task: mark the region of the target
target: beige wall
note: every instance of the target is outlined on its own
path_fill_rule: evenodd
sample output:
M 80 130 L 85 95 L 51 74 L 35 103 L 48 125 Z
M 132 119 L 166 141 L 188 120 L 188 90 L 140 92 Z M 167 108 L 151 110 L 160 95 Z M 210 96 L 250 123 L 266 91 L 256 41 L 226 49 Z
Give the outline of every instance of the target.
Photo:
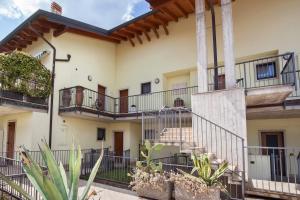
M 67 63 L 57 63 L 56 70 L 56 79 L 54 101 L 53 144 L 60 148 L 66 130 L 74 135 L 82 143 L 83 147 L 95 147 L 99 144 L 93 140 L 96 127 L 101 126 L 110 126 L 105 123 L 97 121 L 80 120 L 62 117 L 58 115 L 58 92 L 61 88 L 81 85 L 96 91 L 98 83 L 107 87 L 107 94 L 117 96 L 120 89 L 129 88 L 129 95 L 140 94 L 140 83 L 152 81 L 152 91 L 159 91 L 170 87 L 171 82 L 181 81 L 181 78 L 168 78 L 164 75 L 179 71 L 186 75 L 188 69 L 190 76 L 190 87 L 197 82 L 195 67 L 196 61 L 195 18 L 192 13 L 187 19 L 183 18 L 176 22 L 170 22 L 168 27 L 170 35 L 166 36 L 163 30 L 159 30 L 160 36 L 159 40 L 151 33 L 151 43 L 144 38 L 143 46 L 137 43 L 135 47 L 131 46 L 129 42 L 123 42 L 119 45 L 70 33 L 65 33 L 56 39 L 49 34 L 45 36 L 57 47 L 57 58 L 66 58 L 66 54 L 72 54 L 71 62 Z M 283 1 L 279 0 L 240 0 L 233 3 L 235 58 L 242 58 L 266 52 L 275 51 L 282 53 L 288 51 L 300 52 L 299 38 L 300 32 L 300 14 L 299 9 L 300 1 L 296 0 Z M 19 115 L 13 115 L 2 118 L 3 126 L 5 130 L 7 120 L 17 119 L 18 123 L 22 129 L 18 129 L 18 133 L 27 136 L 16 140 L 34 147 L 33 143 L 44 137 L 48 139 L 49 114 L 36 112 Z M 217 23 L 217 35 L 219 59 L 221 64 L 223 59 L 222 50 L 222 31 L 220 13 L 220 8 L 216 7 Z M 136 133 L 135 138 L 139 138 L 137 125 L 130 125 L 116 122 L 113 129 L 125 129 L 126 134 Z M 24 51 L 34 54 L 46 49 L 52 50 L 40 39 Z M 212 63 L 212 45 L 210 16 L 207 12 L 207 34 L 209 63 Z M 51 70 L 52 53 L 42 60 L 44 64 Z M 137 144 L 126 138 L 125 144 L 126 148 Z M 155 77 L 161 80 L 159 84 L 154 83 Z M 93 80 L 88 82 L 88 75 L 92 76 Z M 64 127 L 63 119 L 69 127 Z M 251 145 L 251 137 L 248 141 Z
M 247 125 L 248 145 L 251 146 L 260 146 L 260 132 L 263 131 L 280 131 L 284 132 L 285 142 L 285 146 L 288 147 L 300 147 L 300 118 L 289 118 L 287 119 L 277 119 L 255 120 L 247 120 Z

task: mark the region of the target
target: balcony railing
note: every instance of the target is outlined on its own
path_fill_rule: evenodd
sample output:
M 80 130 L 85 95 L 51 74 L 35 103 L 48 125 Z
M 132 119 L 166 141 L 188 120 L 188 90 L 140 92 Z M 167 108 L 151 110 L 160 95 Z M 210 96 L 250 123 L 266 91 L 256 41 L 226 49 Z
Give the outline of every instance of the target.
M 296 85 L 299 80 L 299 73 L 297 73 L 296 66 L 294 58 L 294 53 L 287 53 L 279 55 L 268 57 L 237 63 L 235 65 L 235 76 L 237 85 L 246 89 L 250 89 L 264 87 L 268 86 L 285 85 Z M 225 72 L 225 66 L 220 66 L 216 68 L 210 68 L 208 70 L 208 83 L 210 91 L 218 89 L 225 89 L 225 81 L 226 77 Z M 216 69 L 217 69 L 218 74 L 216 79 L 215 76 Z M 294 88 L 297 89 L 297 87 Z
M 251 147 L 246 147 L 246 152 L 248 152 L 248 162 L 249 180 L 250 182 L 248 190 L 272 191 L 278 193 L 292 194 L 299 197 L 300 191 L 299 185 L 300 183 L 300 148 L 271 147 L 253 147 L 249 146 Z
M 75 87 L 67 88 L 60 90 L 60 111 L 72 110 L 77 108 L 81 109 L 86 109 L 91 112 L 98 113 L 119 114 L 138 113 L 148 111 L 158 110 L 165 106 L 174 107 L 184 107 L 191 108 L 191 95 L 197 93 L 198 89 L 197 86 L 178 89 L 163 91 L 140 95 L 135 95 L 123 97 L 116 98 L 106 95 L 97 92 L 80 86 Z
M 20 106 L 24 106 L 32 108 L 41 109 L 48 109 L 48 98 L 46 97 L 33 97 L 18 91 L 18 88 L 26 88 L 32 92 L 35 93 L 36 91 L 40 91 L 44 89 L 44 85 L 39 84 L 34 81 L 30 81 L 30 82 L 19 79 L 17 79 L 15 84 L 10 86 L 12 87 L 10 88 L 4 87 L 0 82 L 0 104 L 10 104 Z

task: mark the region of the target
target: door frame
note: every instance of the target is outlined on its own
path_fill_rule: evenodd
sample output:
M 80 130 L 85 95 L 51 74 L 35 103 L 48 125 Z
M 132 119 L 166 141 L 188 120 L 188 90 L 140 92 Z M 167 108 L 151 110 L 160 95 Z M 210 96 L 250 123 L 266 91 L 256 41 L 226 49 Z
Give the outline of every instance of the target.
M 125 138 L 124 140 L 125 136 L 125 131 L 123 130 L 115 130 L 111 131 L 113 132 L 113 150 L 115 153 L 115 133 L 118 132 L 122 132 L 123 134 L 123 139 L 122 137 L 123 143 L 123 148 L 122 152 L 124 152 L 124 148 L 125 144 L 124 146 Z
M 105 91 L 103 95 L 102 93 L 103 97 L 103 101 L 104 99 L 102 107 L 100 109 L 100 105 L 99 108 L 100 111 L 105 111 L 105 105 L 106 107 L 105 102 L 106 104 L 105 100 L 106 102 L 106 96 L 105 96 L 107 91 L 107 87 L 103 86 L 105 85 L 99 84 L 97 86 L 97 91 L 98 97 L 97 98 L 99 102 L 100 100 L 99 99 L 101 98 L 101 94 L 99 92 L 99 86 L 105 89 Z
M 123 91 L 127 90 L 127 97 L 129 97 L 129 88 L 125 88 L 123 89 L 119 89 L 119 103 L 118 101 L 119 105 L 119 113 L 123 113 L 121 111 L 121 94 L 120 96 L 121 91 Z M 124 114 L 129 113 L 129 98 L 127 98 L 127 112 L 123 112 L 126 113 Z
M 263 130 L 259 131 L 259 137 L 260 143 L 259 141 L 260 147 L 263 147 L 263 134 L 265 133 L 269 133 L 271 135 L 277 135 L 279 138 L 279 135 L 282 135 L 282 147 L 278 147 L 281 148 L 285 148 L 286 146 L 286 135 L 285 130 L 274 129 L 271 129 L 267 130 Z M 281 159 L 282 159 L 282 174 L 280 175 L 286 176 L 288 174 L 287 171 L 287 158 L 285 154 L 285 150 L 283 150 L 283 155 Z M 267 151 L 264 151 L 263 148 L 261 152 L 263 155 L 267 154 Z M 271 173 L 272 180 L 273 178 L 274 180 L 273 173 L 277 173 L 271 171 L 272 175 Z M 273 170 L 273 167 L 271 166 L 272 167 L 271 170 Z M 266 144 L 266 141 L 265 142 Z
M 7 123 L 6 128 L 7 126 L 6 135 L 6 149 L 5 147 L 7 154 L 8 152 L 8 144 L 7 144 L 9 139 L 9 135 L 8 137 L 9 131 L 9 123 L 14 123 L 15 127 L 13 141 L 14 139 L 13 144 L 13 153 L 15 150 L 16 134 L 17 125 L 17 121 L 15 120 L 8 120 Z M 13 157 L 15 155 L 12 155 L 12 159 Z

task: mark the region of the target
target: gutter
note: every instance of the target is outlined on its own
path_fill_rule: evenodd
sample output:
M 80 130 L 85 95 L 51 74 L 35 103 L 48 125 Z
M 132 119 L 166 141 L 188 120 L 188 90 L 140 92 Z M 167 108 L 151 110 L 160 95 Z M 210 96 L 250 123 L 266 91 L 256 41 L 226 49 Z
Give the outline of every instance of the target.
M 71 54 L 67 54 L 67 59 L 57 59 L 56 56 L 56 50 L 55 46 L 51 43 L 41 34 L 33 28 L 32 28 L 29 23 L 29 28 L 42 38 L 43 41 L 45 42 L 52 48 L 53 52 L 52 67 L 51 86 L 51 91 L 50 106 L 50 110 L 49 129 L 49 137 L 48 142 L 50 150 L 52 146 L 52 139 L 53 115 L 53 110 L 54 92 L 55 78 L 55 74 L 56 62 L 69 62 L 71 58 Z

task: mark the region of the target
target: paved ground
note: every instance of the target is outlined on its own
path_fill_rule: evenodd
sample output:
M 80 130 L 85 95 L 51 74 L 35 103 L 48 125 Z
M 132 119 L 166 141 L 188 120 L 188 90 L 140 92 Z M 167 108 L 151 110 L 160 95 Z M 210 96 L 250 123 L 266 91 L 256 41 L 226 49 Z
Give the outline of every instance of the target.
M 98 199 L 105 200 L 141 200 L 142 198 L 137 197 L 135 193 L 129 190 L 119 188 L 102 184 L 97 183 L 93 183 L 91 190 L 92 191 L 94 190 L 96 193 L 96 195 L 89 199 L 92 200 L 100 200 Z M 84 180 L 80 180 L 80 184 L 79 193 L 82 192 L 86 183 L 86 181 Z M 256 198 L 252 197 L 254 198 L 246 198 L 246 200 L 263 200 L 263 198 Z
M 91 188 L 93 192 L 93 189 L 96 193 L 96 196 L 94 196 L 91 198 L 89 199 L 94 200 L 100 200 L 98 199 L 105 200 L 137 200 L 142 199 L 135 195 L 135 193 L 129 190 L 118 188 L 102 184 L 97 183 L 93 183 L 92 187 Z M 80 184 L 79 193 L 82 192 L 86 183 L 86 181 L 82 180 L 80 180 Z

